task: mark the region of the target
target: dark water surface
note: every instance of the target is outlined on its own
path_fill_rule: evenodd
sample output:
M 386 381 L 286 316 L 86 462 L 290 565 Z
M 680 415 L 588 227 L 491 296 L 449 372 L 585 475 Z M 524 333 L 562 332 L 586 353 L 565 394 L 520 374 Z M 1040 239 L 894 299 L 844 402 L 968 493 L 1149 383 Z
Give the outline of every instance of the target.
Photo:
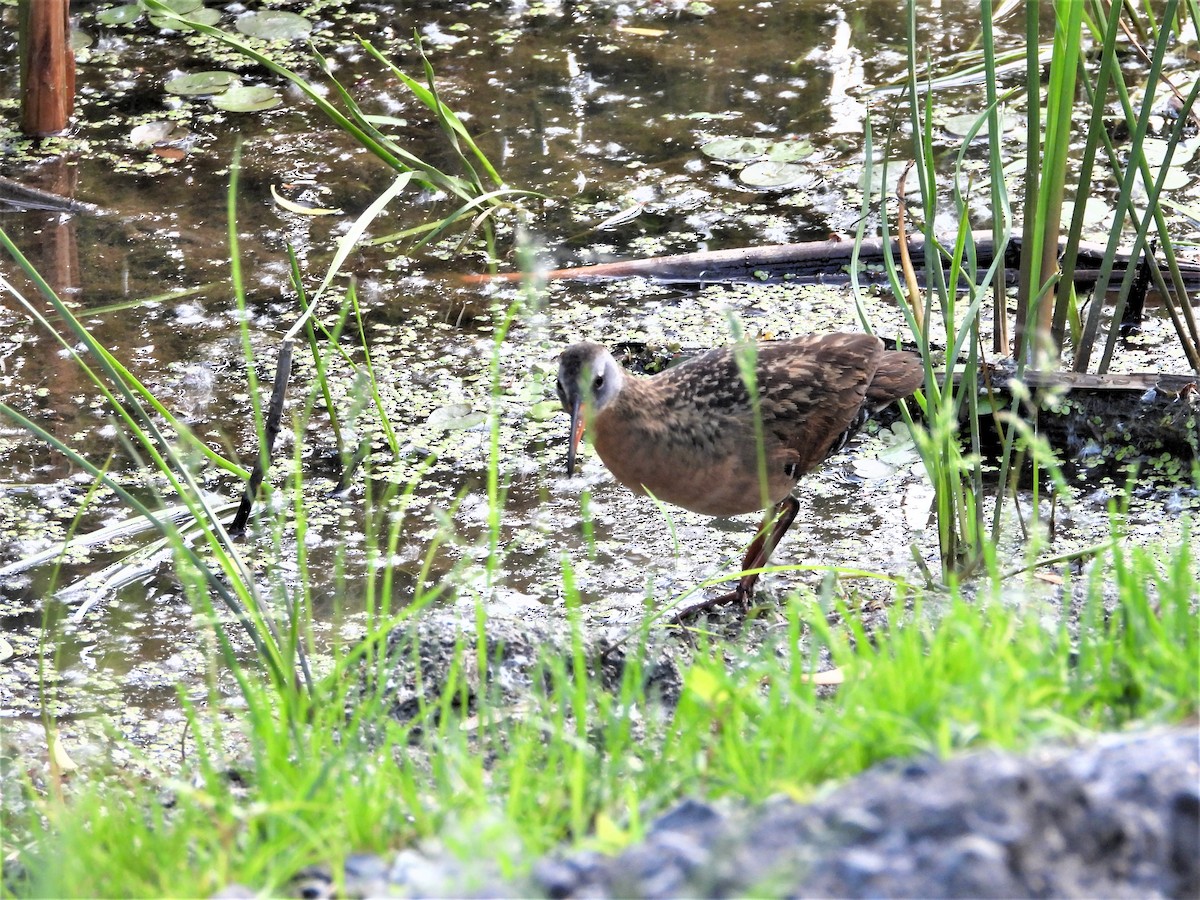
M 868 113 L 879 142 L 887 132 L 894 99 L 868 92 L 903 75 L 905 23 L 896 3 L 508 4 L 339 2 L 272 4 L 311 15 L 313 42 L 363 108 L 407 121 L 389 129 L 404 147 L 448 168 L 454 161 L 429 115 L 353 38 L 367 37 L 407 73 L 422 77 L 411 34 L 420 32 L 444 102 L 457 111 L 510 185 L 541 192 L 525 228 L 547 265 L 808 239 L 854 230 L 862 211 L 863 130 Z M 78 53 L 78 121 L 70 134 L 38 145 L 17 137 L 15 7 L 0 5 L 0 176 L 95 204 L 97 212 L 0 211 L 0 224 L 107 347 L 205 440 L 249 465 L 254 453 L 238 308 L 231 289 L 226 203 L 234 147 L 242 146 L 237 226 L 257 375 L 269 383 L 280 338 L 300 313 L 288 275 L 287 246 L 296 249 L 309 290 L 321 281 L 337 239 L 395 176 L 326 121 L 298 90 L 198 39 L 152 28 L 99 26 L 90 4 L 76 4 L 77 25 L 93 42 Z M 457 597 L 485 596 L 498 614 L 529 615 L 556 602 L 560 555 L 572 555 L 581 587 L 599 615 L 628 610 L 649 579 L 668 597 L 712 573 L 714 560 L 736 557 L 756 525 L 677 515 L 674 546 L 654 508 L 610 483 L 593 457 L 578 480 L 561 479 L 566 423 L 528 414 L 533 404 L 551 398 L 554 356 L 564 343 L 585 337 L 715 345 L 728 339 L 730 311 L 760 332 L 780 334 L 859 326 L 848 295 L 743 290 L 690 292 L 639 283 L 554 287 L 524 305 L 499 352 L 499 400 L 490 401 L 496 327 L 519 291 L 462 286 L 456 276 L 485 270 L 488 260 L 477 242 L 456 253 L 453 240 L 409 257 L 402 243 L 361 250 L 353 259 L 372 351 L 405 453 L 376 455 L 375 470 L 396 483 L 416 479 L 397 552 L 404 570 L 415 573 L 440 532 L 432 576 L 454 572 Z M 87 559 L 23 569 L 17 561 L 127 516 L 113 498 L 58 455 L 6 423 L 0 426 L 0 628 L 17 651 L 0 676 L 4 708 L 22 717 L 32 710 L 37 638 L 43 618 L 66 619 L 51 682 L 62 688 L 62 714 L 160 705 L 181 675 L 201 668 L 203 651 L 189 645 L 193 614 L 166 561 L 152 560 L 142 578 L 117 588 L 83 586 L 54 602 L 50 595 L 145 541 L 133 536 Z M 835 472 L 814 478 L 786 562 L 823 547 L 815 560 L 892 571 L 910 568 L 909 543 L 936 557 L 936 535 L 924 528 L 916 458 L 888 433 L 874 465 L 844 459 Z M 100 463 L 131 469 L 111 416 L 71 359 L 0 291 L 0 397 Z M 296 454 L 315 509 L 306 541 L 316 572 L 362 573 L 363 487 L 329 500 L 337 474 L 332 438 L 318 413 Z M 736 169 L 706 157 L 699 147 L 718 137 L 810 141 L 805 177 L 793 190 L 759 191 L 738 183 Z M 228 66 L 283 93 L 283 105 L 266 113 L 227 113 L 162 90 L 172 75 Z M 978 40 L 978 6 L 947 2 L 921 13 L 922 50 L 941 70 Z M 501 473 L 510 490 L 502 527 L 503 557 L 488 576 L 486 470 L 489 434 L 479 415 L 494 409 L 501 421 Z M 424 223 L 457 203 L 410 188 L 371 229 L 374 236 Z M 352 586 L 316 579 L 318 631 L 330 636 L 360 603 Z M 181 159 L 167 159 L 129 142 L 132 127 L 165 118 L 188 130 Z M 938 94 L 940 110 L 981 110 L 982 86 L 969 84 Z M 343 216 L 297 216 L 272 202 L 271 186 L 292 199 L 345 210 Z M 1153 322 L 1128 368 L 1155 368 L 1165 329 Z M 593 488 L 594 546 L 588 554 L 578 525 L 582 485 Z M 198 477 L 219 499 L 237 497 L 237 480 L 207 467 Z M 351 410 L 362 394 L 348 368 L 333 375 L 338 401 Z M 273 49 L 320 83 L 313 57 L 296 43 Z M 0 268 L 36 305 L 37 295 L 6 257 Z M 301 360 L 291 397 L 300 406 L 312 369 Z M 501 264 L 511 269 L 512 221 L 501 223 Z M 609 231 L 593 227 L 631 207 L 642 211 Z M 884 302 L 879 313 L 885 334 L 898 331 L 900 319 Z M 939 146 L 957 153 L 957 138 L 939 129 Z M 85 678 L 94 689 L 85 701 L 69 688 Z M 216 4 L 228 29 L 239 6 Z M 429 450 L 438 460 L 420 476 Z

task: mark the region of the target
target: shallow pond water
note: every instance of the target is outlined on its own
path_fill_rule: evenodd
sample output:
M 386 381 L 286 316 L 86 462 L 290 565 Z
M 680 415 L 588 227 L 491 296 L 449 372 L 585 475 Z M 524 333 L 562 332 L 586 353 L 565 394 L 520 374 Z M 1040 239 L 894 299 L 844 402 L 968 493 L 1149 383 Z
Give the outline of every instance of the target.
M 868 116 L 881 136 L 893 115 L 885 87 L 903 75 L 905 25 L 895 4 L 826 2 L 567 4 L 341 2 L 265 4 L 305 13 L 332 72 L 366 110 L 404 121 L 391 127 L 402 145 L 444 167 L 454 162 L 430 118 L 354 38 L 367 37 L 405 71 L 421 76 L 412 33 L 419 32 L 443 100 L 458 112 L 510 185 L 544 193 L 522 231 L 547 265 L 810 239 L 854 230 L 862 213 L 863 126 Z M 79 105 L 72 133 L 37 144 L 16 136 L 15 8 L 0 4 L 0 176 L 94 204 L 93 211 L 0 210 L 0 223 L 106 346 L 212 447 L 254 458 L 240 325 L 247 318 L 258 378 L 269 383 L 280 338 L 300 314 L 288 272 L 287 247 L 295 249 L 309 290 L 320 282 L 339 236 L 394 178 L 390 171 L 323 119 L 297 89 L 200 38 L 150 26 L 101 26 L 90 7 L 79 9 L 77 27 L 91 42 L 78 52 Z M 476 242 L 457 252 L 452 239 L 410 256 L 401 242 L 361 250 L 351 261 L 364 311 L 365 332 L 402 453 L 374 453 L 370 469 L 381 482 L 416 483 L 404 506 L 399 565 L 414 578 L 431 551 L 433 581 L 454 572 L 454 593 L 464 604 L 484 595 L 494 616 L 521 618 L 559 609 L 560 559 L 570 557 L 591 618 L 634 622 L 646 595 L 663 600 L 734 567 L 758 521 L 717 522 L 674 510 L 669 518 L 613 483 L 589 454 L 578 478 L 564 478 L 566 420 L 530 412 L 553 396 L 554 356 L 580 337 L 700 348 L 727 342 L 732 315 L 754 333 L 779 335 L 860 327 L 849 292 L 830 288 L 681 289 L 636 281 L 594 285 L 557 283 L 531 296 L 514 287 L 465 286 L 459 276 L 486 270 L 486 248 Z M 203 670 L 206 655 L 190 643 L 193 613 L 166 560 L 151 559 L 140 579 L 100 588 L 79 580 L 145 541 L 138 536 L 31 569 L 18 561 L 127 516 L 108 492 L 21 430 L 0 424 L 4 495 L 0 508 L 0 625 L 16 653 L 0 670 L 5 715 L 36 716 L 37 646 L 42 622 L 56 621 L 55 715 L 173 706 L 175 685 Z M 912 549 L 931 562 L 937 553 L 920 466 L 901 430 L 884 430 L 806 481 L 800 518 L 776 560 L 914 576 Z M 0 296 L 0 398 L 98 460 L 132 470 L 109 413 L 72 363 L 7 294 Z M 358 608 L 366 499 L 361 476 L 346 495 L 331 499 L 339 468 L 328 426 L 318 414 L 295 452 L 313 509 L 305 539 L 314 572 L 344 571 L 342 581 L 316 582 L 318 630 L 331 637 Z M 164 81 L 181 73 L 226 67 L 281 92 L 283 104 L 265 113 L 229 113 L 164 91 Z M 785 190 L 764 190 L 740 182 L 739 169 L 700 150 L 717 137 L 792 143 L 804 174 Z M 976 5 L 942 2 L 922 12 L 923 49 L 943 67 L 968 50 L 978 33 Z M 1198 508 L 1194 490 L 1167 488 L 1134 501 L 1134 537 L 1172 537 L 1180 513 Z M 241 144 L 237 229 L 249 303 L 244 317 L 232 298 L 225 200 L 234 148 Z M 500 530 L 501 557 L 490 566 L 487 469 L 490 411 L 498 414 L 501 476 L 507 490 Z M 444 215 L 457 201 L 410 189 L 371 230 L 384 235 Z M 1089 543 L 1105 530 L 1108 494 L 1091 485 L 1072 502 L 1065 542 Z M 1151 317 L 1141 342 L 1118 361 L 1124 369 L 1183 369 L 1162 361 L 1172 339 L 1164 318 Z M 187 136 L 157 151 L 130 143 L 134 127 L 173 121 Z M 982 88 L 969 82 L 937 95 L 944 114 L 980 110 Z M 302 42 L 268 48 L 316 81 L 321 73 Z M 345 211 L 341 216 L 301 216 L 274 203 L 272 187 L 290 199 Z M 900 332 L 900 313 L 881 295 L 871 311 L 880 334 Z M 348 369 L 334 372 L 335 402 L 353 409 L 359 388 Z M 237 480 L 204 468 L 198 477 L 218 497 L 237 498 Z M 271 482 L 286 487 L 294 447 L 285 444 Z M 297 363 L 294 405 L 313 376 L 306 357 Z M 500 265 L 511 268 L 512 223 L 503 223 Z M 939 118 L 939 148 L 957 150 L 953 127 Z M 211 3 L 229 28 L 243 6 Z M 34 297 L 7 257 L 2 271 Z M 502 342 L 495 339 L 508 308 L 517 310 Z

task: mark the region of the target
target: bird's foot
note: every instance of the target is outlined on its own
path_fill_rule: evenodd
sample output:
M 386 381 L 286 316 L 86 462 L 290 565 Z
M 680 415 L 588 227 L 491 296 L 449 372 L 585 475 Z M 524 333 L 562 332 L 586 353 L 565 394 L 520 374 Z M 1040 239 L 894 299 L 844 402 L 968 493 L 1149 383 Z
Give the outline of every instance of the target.
M 754 579 L 743 579 L 735 589 L 720 595 L 702 600 L 666 620 L 669 625 L 682 625 L 698 614 L 714 608 L 721 607 L 736 603 L 744 614 L 749 611 L 754 591 Z

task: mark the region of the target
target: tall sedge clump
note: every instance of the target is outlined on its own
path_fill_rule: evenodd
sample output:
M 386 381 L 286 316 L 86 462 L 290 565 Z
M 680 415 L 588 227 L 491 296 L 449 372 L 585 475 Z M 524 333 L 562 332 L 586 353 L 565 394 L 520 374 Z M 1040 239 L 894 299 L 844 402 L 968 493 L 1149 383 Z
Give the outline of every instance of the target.
M 1200 341 L 1158 199 L 1167 165 L 1200 90 L 1200 83 L 1176 95 L 1182 112 L 1168 138 L 1167 162 L 1155 172 L 1147 164 L 1143 147 L 1165 51 L 1178 25 L 1176 1 L 1167 4 L 1158 23 L 1138 29 L 1155 34 L 1153 53 L 1146 53 L 1145 97 L 1136 115 L 1115 53 L 1127 8 L 1117 3 L 1104 10 L 1068 0 L 1054 4 L 1054 33 L 1049 49 L 1049 78 L 1043 92 L 1046 53 L 1041 41 L 1044 9 L 1037 3 L 1026 4 L 1026 82 L 1004 94 L 998 90 L 991 3 L 982 3 L 982 50 L 986 105 L 955 158 L 949 191 L 940 186 L 932 121 L 935 84 L 926 74 L 930 62 L 919 59 L 915 3 L 908 5 L 909 50 L 904 112 L 910 136 L 911 175 L 919 189 L 924 260 L 911 262 L 903 245 L 908 237 L 903 195 L 898 200 L 895 235 L 902 247 L 900 262 L 886 260 L 894 292 L 902 301 L 912 337 L 925 353 L 924 428 L 916 429 L 917 444 L 933 486 L 943 577 L 959 577 L 974 570 L 1001 536 L 1008 496 L 1020 473 L 1036 486 L 1047 472 L 1057 480 L 1055 456 L 1038 437 L 1037 415 L 1054 396 L 1017 387 L 1011 400 L 992 399 L 984 376 L 985 344 L 979 321 L 987 291 L 993 292 L 991 353 L 1013 358 L 1018 373 L 1058 368 L 1062 354 L 1071 353 L 1075 370 L 1087 370 L 1118 251 L 1131 245 L 1135 260 L 1147 245 L 1150 228 L 1155 226 L 1172 286 L 1154 266 L 1150 267 L 1188 360 L 1200 367 Z M 1015 317 L 1009 329 L 1003 252 L 1012 237 L 1001 147 L 1000 108 L 1025 94 L 1027 152 L 1020 207 L 1021 250 Z M 1082 317 L 1073 277 L 1081 240 L 1084 204 L 1097 178 L 1097 157 L 1108 163 L 1119 186 L 1114 222 L 1087 317 Z M 989 267 L 980 265 L 967 201 L 972 191 L 988 189 L 994 256 Z M 1122 102 L 1132 135 L 1124 164 L 1114 149 L 1104 122 L 1113 94 Z M 974 186 L 964 164 L 966 147 L 986 128 L 988 185 Z M 949 193 L 958 225 L 954 236 L 934 232 L 939 200 Z M 1001 445 L 997 477 L 985 477 L 981 449 L 990 430 Z M 1128 266 L 1112 321 L 1119 321 L 1138 267 Z M 1119 329 L 1112 326 L 1097 369 L 1106 371 Z M 1094 63 L 1085 65 L 1082 49 L 1089 38 L 1101 47 Z M 1145 211 L 1134 214 L 1137 181 L 1144 185 Z M 1078 201 L 1063 237 L 1064 207 L 1073 195 Z M 1082 95 L 1090 102 L 1089 116 L 1079 117 L 1077 102 Z M 923 291 L 913 269 L 919 264 L 926 276 Z M 887 160 L 900 141 L 889 135 Z M 930 352 L 931 344 L 945 347 L 945 357 Z M 871 133 L 865 150 L 870 175 Z M 891 216 L 884 216 L 884 233 L 889 234 Z

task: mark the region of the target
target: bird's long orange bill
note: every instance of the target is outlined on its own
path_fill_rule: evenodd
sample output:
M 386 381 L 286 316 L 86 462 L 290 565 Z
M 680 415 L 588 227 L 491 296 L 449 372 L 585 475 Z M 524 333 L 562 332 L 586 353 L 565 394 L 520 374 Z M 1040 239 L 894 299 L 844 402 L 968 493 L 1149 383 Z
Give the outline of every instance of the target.
M 577 448 L 583 434 L 585 422 L 582 413 L 580 400 L 576 399 L 571 405 L 570 412 L 571 419 L 570 423 L 571 431 L 567 462 L 567 472 L 568 478 L 574 474 Z

